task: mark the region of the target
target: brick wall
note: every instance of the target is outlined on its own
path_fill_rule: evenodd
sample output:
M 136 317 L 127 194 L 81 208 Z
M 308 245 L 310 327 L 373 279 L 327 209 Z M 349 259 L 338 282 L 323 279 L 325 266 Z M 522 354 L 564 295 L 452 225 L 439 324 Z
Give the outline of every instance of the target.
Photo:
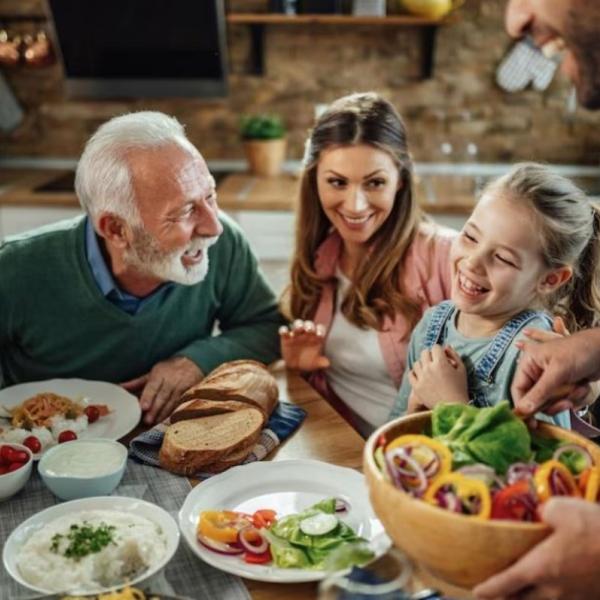
M 86 139 L 102 121 L 119 113 L 142 109 L 157 109 L 173 114 L 186 124 L 190 136 L 208 159 L 242 157 L 237 131 L 239 117 L 244 113 L 265 111 L 281 113 L 289 129 L 289 158 L 301 158 L 304 137 L 313 117 L 314 106 L 353 91 L 374 89 L 384 94 L 396 104 L 408 123 L 413 153 L 418 160 L 441 160 L 440 143 L 450 140 L 461 155 L 467 142 L 477 143 L 481 161 L 503 161 L 533 158 L 552 162 L 597 164 L 600 145 L 600 116 L 580 109 L 570 115 L 565 108 L 570 86 L 559 75 L 547 91 L 505 94 L 494 83 L 495 69 L 511 43 L 503 31 L 504 0 L 468 0 L 457 23 L 439 30 L 433 79 L 420 79 L 421 29 L 365 26 L 267 26 L 266 31 L 266 72 L 261 78 L 248 74 L 249 31 L 245 25 L 229 25 L 230 95 L 226 100 L 212 101 L 191 99 L 116 101 L 70 101 L 63 98 L 59 65 L 40 70 L 15 69 L 3 71 L 28 113 L 24 124 L 12 134 L 0 134 L 0 154 L 10 156 L 77 156 Z M 23 14 L 40 12 L 41 0 L 0 0 L 0 16 L 9 6 Z M 265 10 L 266 0 L 239 0 L 229 2 L 229 9 L 239 11 Z M 19 32 L 34 30 L 40 25 L 26 20 L 6 24 Z

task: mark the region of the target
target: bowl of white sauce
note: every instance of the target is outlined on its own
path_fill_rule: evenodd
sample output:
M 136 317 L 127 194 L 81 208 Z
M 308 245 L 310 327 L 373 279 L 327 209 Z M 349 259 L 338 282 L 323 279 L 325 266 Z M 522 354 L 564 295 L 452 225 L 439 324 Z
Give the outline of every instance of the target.
M 128 451 L 125 446 L 113 440 L 105 439 L 80 439 L 61 444 L 46 451 L 39 462 L 38 468 L 41 478 L 49 489 L 60 499 L 67 500 L 97 496 L 107 495 L 113 492 L 120 482 L 126 467 Z

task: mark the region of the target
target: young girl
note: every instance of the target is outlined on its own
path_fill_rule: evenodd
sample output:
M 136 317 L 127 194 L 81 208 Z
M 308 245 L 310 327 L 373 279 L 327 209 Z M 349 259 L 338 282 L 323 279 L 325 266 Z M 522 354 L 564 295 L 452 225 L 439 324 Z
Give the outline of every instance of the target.
M 450 296 L 450 272 L 448 258 L 452 234 L 424 222 L 413 193 L 412 166 L 404 123 L 392 105 L 377 94 L 363 93 L 344 97 L 334 102 L 318 120 L 307 143 L 296 224 L 296 246 L 285 312 L 296 321 L 291 331 L 284 327 L 282 334 L 282 353 L 288 367 L 308 373 L 310 381 L 364 436 L 385 421 L 397 395 L 405 365 L 406 350 L 411 331 L 427 308 Z
M 519 352 L 516 342 L 527 328 L 551 329 L 552 323 L 543 309 L 561 316 L 570 332 L 597 325 L 600 306 L 600 284 L 598 236 L 600 219 L 598 213 L 583 192 L 568 180 L 537 164 L 527 163 L 515 166 L 508 174 L 489 185 L 451 249 L 452 285 L 451 300 L 429 309 L 413 332 L 408 353 L 408 366 L 390 419 L 406 412 L 432 407 L 439 402 L 470 402 L 478 406 L 494 405 L 503 399 L 511 399 L 510 387 Z M 562 413 L 554 418 L 563 426 L 569 427 L 569 413 Z

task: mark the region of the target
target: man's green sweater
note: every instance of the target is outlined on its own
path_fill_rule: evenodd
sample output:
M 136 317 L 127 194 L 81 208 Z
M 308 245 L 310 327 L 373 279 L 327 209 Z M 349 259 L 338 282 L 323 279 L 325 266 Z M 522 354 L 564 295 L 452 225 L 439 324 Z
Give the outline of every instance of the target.
M 218 241 L 208 250 L 210 262 L 207 277 L 201 282 L 192 286 L 175 285 L 151 298 L 135 315 L 128 314 L 111 303 L 100 292 L 85 256 L 85 221 L 81 218 L 60 223 L 8 239 L 0 245 L 0 387 L 23 382 L 59 377 L 77 377 L 115 382 L 122 382 L 146 373 L 158 362 L 174 356 L 185 356 L 194 361 L 205 374 L 223 362 L 245 357 L 268 362 L 278 357 L 278 328 L 281 323 L 274 295 L 266 282 L 240 229 L 227 216 L 219 215 L 224 229 Z M 222 334 L 211 336 L 216 321 Z

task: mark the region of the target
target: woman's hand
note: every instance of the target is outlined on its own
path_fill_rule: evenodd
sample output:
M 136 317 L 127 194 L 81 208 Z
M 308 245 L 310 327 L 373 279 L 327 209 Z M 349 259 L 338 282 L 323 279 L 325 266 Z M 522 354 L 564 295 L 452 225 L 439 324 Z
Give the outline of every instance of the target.
M 310 372 L 330 367 L 330 362 L 323 354 L 325 338 L 325 328 L 319 324 L 315 325 L 313 321 L 296 319 L 290 328 L 283 326 L 279 329 L 282 356 L 288 369 Z
M 412 394 L 409 400 L 409 410 L 415 411 L 423 407 L 430 409 L 440 402 L 451 403 L 468 403 L 467 375 L 465 366 L 460 356 L 450 347 L 443 348 L 439 345 L 435 345 L 429 350 L 424 350 L 421 354 L 420 359 L 414 365 L 409 374 L 409 381 L 412 387 Z

